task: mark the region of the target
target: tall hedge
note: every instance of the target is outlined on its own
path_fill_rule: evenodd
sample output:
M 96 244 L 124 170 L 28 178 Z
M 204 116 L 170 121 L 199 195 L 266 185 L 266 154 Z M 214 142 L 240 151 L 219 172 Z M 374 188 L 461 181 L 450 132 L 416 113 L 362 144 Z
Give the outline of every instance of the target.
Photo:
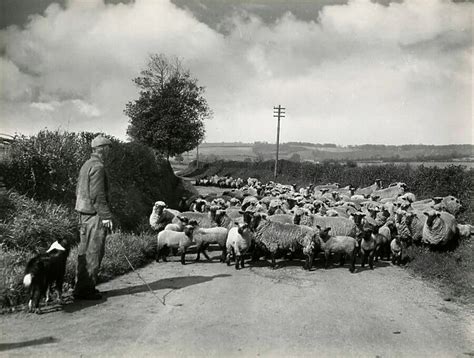
M 49 200 L 73 209 L 75 204 L 75 190 L 80 167 L 91 155 L 90 143 L 97 133 L 84 132 L 78 133 L 43 130 L 33 137 L 17 136 L 11 146 L 9 160 L 0 163 L 0 167 L 6 187 L 40 201 Z M 181 196 L 192 195 L 183 186 L 180 179 L 175 176 L 170 165 L 166 160 L 155 157 L 151 149 L 137 142 L 125 143 L 109 136 L 113 143 L 110 158 L 105 164 L 110 180 L 110 193 L 112 210 L 122 230 L 131 231 L 144 226 L 155 200 L 163 200 L 172 207 L 176 207 Z

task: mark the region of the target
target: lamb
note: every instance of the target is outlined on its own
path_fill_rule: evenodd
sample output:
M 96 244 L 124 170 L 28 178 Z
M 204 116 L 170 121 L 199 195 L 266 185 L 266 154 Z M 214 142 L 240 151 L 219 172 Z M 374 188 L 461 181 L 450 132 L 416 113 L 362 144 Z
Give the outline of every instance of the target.
M 323 229 L 319 226 L 317 226 L 320 231 L 319 235 L 320 237 L 320 242 L 321 250 L 324 251 L 325 259 L 325 269 L 327 269 L 329 262 L 330 254 L 335 253 L 340 254 L 340 265 L 343 266 L 344 264 L 345 256 L 349 257 L 351 261 L 350 271 L 352 274 L 355 270 L 355 263 L 359 247 L 357 240 L 352 237 L 348 236 L 330 236 L 329 232 L 332 228 L 327 228 Z
M 231 228 L 228 233 L 226 243 L 226 262 L 228 266 L 230 265 L 231 255 L 235 257 L 235 269 L 238 270 L 240 265 L 241 268 L 244 268 L 244 254 L 247 252 L 251 245 L 253 240 L 253 234 L 248 224 L 246 223 L 241 223 L 236 227 Z
M 306 259 L 305 263 L 303 266 L 304 269 L 310 270 L 312 266 L 315 253 L 319 248 L 319 232 L 312 228 L 304 226 L 292 224 L 284 224 L 267 220 L 263 215 L 256 213 L 253 218 L 251 227 L 255 233 L 255 238 L 256 248 L 264 251 L 270 254 L 271 258 L 271 265 L 274 270 L 275 266 L 275 257 L 278 251 L 289 251 L 293 253 L 302 249 Z
M 397 236 L 390 242 L 390 247 L 392 255 L 392 264 L 395 264 L 400 265 L 402 257 L 402 253 L 403 251 L 401 242 L 399 237 Z
M 193 241 L 193 236 L 194 226 L 190 225 L 186 225 L 183 232 L 180 232 L 164 230 L 159 233 L 157 239 L 157 247 L 156 262 L 159 262 L 161 256 L 164 262 L 168 260 L 165 258 L 169 255 L 169 250 L 176 250 L 177 248 L 179 254 L 181 254 L 181 264 L 185 266 L 185 256 L 187 248 L 192 245 Z
M 385 253 L 388 260 L 390 259 L 390 244 L 393 238 L 396 234 L 396 228 L 394 222 L 389 220 L 383 226 L 378 229 L 378 232 L 375 236 L 376 242 L 375 261 L 377 261 L 379 257 L 382 259 Z
M 375 252 L 376 244 L 375 236 L 373 233 L 373 229 L 365 228 L 362 234 L 362 239 L 360 245 L 360 249 L 362 254 L 362 258 L 361 267 L 363 268 L 367 262 L 367 258 L 370 269 L 373 269 L 374 256 Z
M 223 227 L 214 227 L 212 228 L 203 228 L 195 229 L 193 235 L 193 239 L 196 244 L 196 250 L 197 254 L 196 261 L 200 261 L 200 253 L 202 252 L 208 261 L 212 261 L 211 260 L 206 252 L 206 248 L 211 244 L 217 244 L 222 251 L 220 262 L 224 262 L 226 257 L 226 244 L 228 232 L 227 228 Z
M 440 212 L 435 210 L 431 210 L 423 214 L 427 216 L 426 222 L 423 227 L 423 234 L 422 239 L 423 243 L 432 245 L 441 246 L 445 245 L 451 241 L 455 236 L 457 232 L 457 224 L 454 216 L 446 212 Z

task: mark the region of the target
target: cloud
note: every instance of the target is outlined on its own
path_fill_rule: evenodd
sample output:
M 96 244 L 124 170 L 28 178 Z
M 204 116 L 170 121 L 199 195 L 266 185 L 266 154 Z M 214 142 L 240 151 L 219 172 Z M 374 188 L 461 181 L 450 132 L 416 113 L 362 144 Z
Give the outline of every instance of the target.
M 129 4 L 104 4 L 101 0 L 85 1 L 68 1 L 65 9 L 52 3 L 42 15 L 34 15 L 24 29 L 10 27 L 0 31 L 1 75 L 0 104 L 0 131 L 33 133 L 44 127 L 74 130 L 102 130 L 124 139 L 128 120 L 123 113 L 126 103 L 138 97 L 132 80 L 145 65 L 149 54 L 160 53 L 180 57 L 206 90 L 206 95 L 215 117 L 206 123 L 208 141 L 275 141 L 276 123 L 272 116 L 273 106 L 280 104 L 287 108 L 287 117 L 282 122 L 281 141 L 332 142 L 342 144 L 378 143 L 472 143 L 472 26 L 470 18 L 474 4 L 413 0 L 402 3 L 391 3 L 387 6 L 364 0 L 355 0 L 343 5 L 325 6 L 313 20 L 302 21 L 289 12 L 270 24 L 248 10 L 222 19 L 218 31 L 197 20 L 191 11 L 181 9 L 166 1 L 138 0 Z

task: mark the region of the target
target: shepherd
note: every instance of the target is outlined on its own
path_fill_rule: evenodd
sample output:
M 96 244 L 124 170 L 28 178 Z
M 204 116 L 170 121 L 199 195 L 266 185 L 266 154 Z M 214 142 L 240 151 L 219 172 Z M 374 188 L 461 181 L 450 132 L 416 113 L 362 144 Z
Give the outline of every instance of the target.
M 109 202 L 109 185 L 104 163 L 110 152 L 112 141 L 98 134 L 91 142 L 92 152 L 91 157 L 81 167 L 77 183 L 76 194 L 76 204 L 75 209 L 79 214 L 80 241 L 78 249 L 78 255 L 74 293 L 74 299 L 99 300 L 103 297 L 96 288 L 98 273 L 105 250 L 105 241 L 107 236 L 113 229 L 112 215 Z

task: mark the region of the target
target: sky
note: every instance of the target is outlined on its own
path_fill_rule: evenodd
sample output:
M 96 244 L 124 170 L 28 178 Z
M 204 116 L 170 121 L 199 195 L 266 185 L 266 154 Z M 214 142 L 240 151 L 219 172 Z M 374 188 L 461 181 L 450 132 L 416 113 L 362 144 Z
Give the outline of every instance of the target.
M 156 53 L 179 57 L 184 65 L 205 89 L 205 96 L 214 116 L 206 122 L 206 142 L 233 142 L 276 141 L 276 120 L 273 116 L 273 107 L 280 105 L 286 108 L 286 117 L 281 120 L 280 142 L 296 141 L 345 145 L 374 144 L 474 144 L 472 105 L 473 3 L 442 0 L 379 1 L 359 0 L 284 1 L 280 0 L 237 1 L 231 0 L 72 0 L 2 0 L 0 14 L 0 133 L 33 135 L 42 129 L 76 131 L 101 131 L 125 140 L 128 119 L 124 114 L 125 104 L 138 98 L 138 90 L 132 81 L 146 65 L 149 55 Z

